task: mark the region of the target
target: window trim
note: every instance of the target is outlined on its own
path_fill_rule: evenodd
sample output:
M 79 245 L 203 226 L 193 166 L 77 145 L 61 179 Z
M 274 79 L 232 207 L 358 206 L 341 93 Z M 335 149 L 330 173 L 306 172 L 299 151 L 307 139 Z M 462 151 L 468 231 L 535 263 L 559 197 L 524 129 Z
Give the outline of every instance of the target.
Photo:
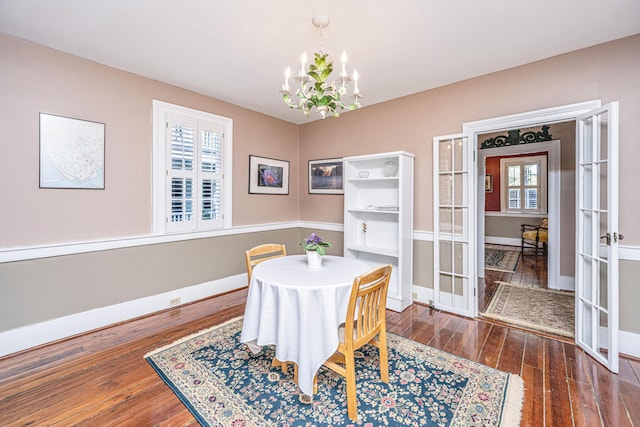
M 166 196 L 165 181 L 166 143 L 165 122 L 167 113 L 188 116 L 201 120 L 211 121 L 219 123 L 224 127 L 223 160 L 223 224 L 222 229 L 232 228 L 232 179 L 233 155 L 232 151 L 233 143 L 233 119 L 157 100 L 152 100 L 153 114 L 152 180 L 152 202 L 153 218 L 152 231 L 154 235 L 174 234 L 176 232 L 167 232 L 165 225 L 165 210 Z M 194 234 L 205 232 L 200 229 L 183 233 Z
M 526 155 L 528 156 L 506 157 L 500 158 L 500 211 L 504 213 L 517 214 L 548 214 L 548 155 Z M 522 172 L 528 159 L 530 163 L 537 162 L 540 166 L 540 171 L 539 182 L 537 187 L 539 196 L 538 201 L 538 209 L 524 209 L 525 200 L 525 196 L 524 192 L 527 188 L 522 181 L 520 186 L 521 192 L 521 205 L 520 209 L 509 209 L 508 192 L 509 188 L 508 184 L 507 169 L 510 165 L 520 164 Z M 521 180 L 523 176 L 521 172 Z

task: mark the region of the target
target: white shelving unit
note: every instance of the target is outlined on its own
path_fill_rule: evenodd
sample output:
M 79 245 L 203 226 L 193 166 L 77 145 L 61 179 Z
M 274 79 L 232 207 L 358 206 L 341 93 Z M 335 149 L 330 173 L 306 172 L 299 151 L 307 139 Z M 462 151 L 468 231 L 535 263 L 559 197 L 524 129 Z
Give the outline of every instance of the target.
M 393 265 L 387 300 L 387 308 L 397 311 L 402 311 L 412 303 L 413 219 L 413 181 L 414 155 L 407 152 L 391 152 L 349 157 L 344 158 L 344 173 L 345 187 L 344 204 L 345 208 L 344 225 L 344 256 L 361 260 L 372 266 L 389 263 Z

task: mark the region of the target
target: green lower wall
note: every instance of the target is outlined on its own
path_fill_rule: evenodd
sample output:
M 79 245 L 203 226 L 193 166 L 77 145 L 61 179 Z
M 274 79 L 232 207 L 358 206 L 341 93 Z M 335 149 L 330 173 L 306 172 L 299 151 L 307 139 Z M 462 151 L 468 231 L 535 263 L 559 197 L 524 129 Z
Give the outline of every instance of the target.
M 246 272 L 244 253 L 249 247 L 268 242 L 284 242 L 289 252 L 299 251 L 300 228 L 287 229 L 149 245 L 87 253 L 6 263 L 0 264 L 0 332 L 36 323 L 154 295 Z
M 0 332 L 69 315 L 154 295 L 246 272 L 243 252 L 248 248 L 266 242 L 285 242 L 289 254 L 304 253 L 299 243 L 314 230 L 306 228 L 292 228 L 283 230 L 269 231 L 168 243 L 0 264 Z M 620 330 L 640 334 L 640 323 L 637 307 L 640 295 L 637 279 L 640 275 L 640 261 L 620 261 Z M 433 241 L 414 240 L 413 283 L 419 287 L 433 289 Z M 343 232 L 323 231 L 319 233 L 323 239 L 332 243 L 329 254 L 339 256 L 343 255 Z

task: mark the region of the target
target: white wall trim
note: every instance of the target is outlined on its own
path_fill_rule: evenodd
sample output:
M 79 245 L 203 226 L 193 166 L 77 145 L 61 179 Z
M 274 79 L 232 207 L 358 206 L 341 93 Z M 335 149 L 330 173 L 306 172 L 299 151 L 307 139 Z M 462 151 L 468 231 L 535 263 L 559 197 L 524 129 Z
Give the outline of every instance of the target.
M 412 294 L 414 302 L 417 302 L 429 305 L 433 304 L 434 294 L 434 290 L 430 288 L 427 288 L 419 286 L 413 285 L 412 288 Z
M 521 239 L 516 238 L 512 238 L 492 236 L 485 236 L 484 243 L 487 244 L 505 245 L 510 246 L 514 246 L 520 248 L 521 246 Z
M 620 330 L 619 333 L 619 353 L 635 357 L 640 359 L 640 334 L 638 334 Z
M 83 242 L 71 242 L 59 244 L 14 248 L 0 250 L 0 263 L 75 254 L 156 244 L 223 236 L 301 227 L 300 222 L 289 222 L 262 224 L 234 227 L 225 229 L 194 233 L 182 233 L 159 235 L 148 235 Z
M 619 246 L 619 253 L 618 255 L 620 260 L 635 261 L 640 261 L 640 246 Z
M 343 232 L 343 224 L 302 221 L 260 224 L 232 227 L 225 229 L 194 233 L 181 233 L 161 235 L 148 235 L 81 242 L 71 242 L 59 244 L 9 248 L 0 250 L 0 263 L 12 262 L 51 257 L 77 254 L 148 245 L 215 237 L 296 228 L 312 228 L 324 230 Z M 421 231 L 414 231 L 413 236 L 415 240 L 433 241 L 433 232 Z
M 558 278 L 560 279 L 558 283 L 554 286 L 553 287 L 550 283 L 548 288 L 558 290 L 575 291 L 575 277 L 571 276 L 562 276 L 562 275 Z
M 163 310 L 170 307 L 169 300 L 176 298 L 181 298 L 181 304 L 184 304 L 244 287 L 247 283 L 247 273 L 240 274 L 179 289 L 160 294 L 142 298 L 66 316 L 13 329 L 0 333 L 0 357 L 26 349 L 73 336 Z
M 423 241 L 434 241 L 434 235 L 433 231 L 428 231 L 414 230 L 413 234 L 413 238 L 414 240 Z

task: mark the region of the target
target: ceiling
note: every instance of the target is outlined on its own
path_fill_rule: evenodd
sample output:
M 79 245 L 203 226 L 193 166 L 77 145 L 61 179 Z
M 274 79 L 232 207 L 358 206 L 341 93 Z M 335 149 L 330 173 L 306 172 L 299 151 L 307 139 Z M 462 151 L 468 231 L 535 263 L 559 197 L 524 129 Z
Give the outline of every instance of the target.
M 640 0 L 547 0 L 525 1 L 503 0 L 404 0 L 395 2 L 379 0 L 181 0 L 0 0 L 0 32 L 206 95 L 297 124 L 318 120 L 318 115 L 308 118 L 284 105 L 279 94 L 287 65 L 295 70 L 303 51 L 310 55 L 319 48 L 319 32 L 310 21 L 317 14 L 329 16 L 331 23 L 323 32 L 323 50 L 338 62 L 343 49 L 348 53 L 348 70 L 358 69 L 363 107 L 485 74 L 513 67 L 612 40 L 640 33 Z

